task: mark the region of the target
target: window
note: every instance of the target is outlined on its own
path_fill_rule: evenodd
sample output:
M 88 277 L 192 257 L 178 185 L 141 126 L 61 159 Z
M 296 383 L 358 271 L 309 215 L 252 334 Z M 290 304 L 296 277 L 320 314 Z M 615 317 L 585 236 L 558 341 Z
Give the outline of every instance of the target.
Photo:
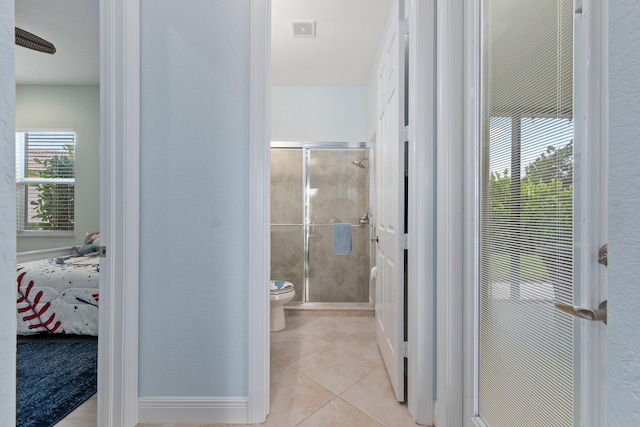
M 574 119 L 573 86 L 574 12 L 572 0 L 510 1 L 482 0 L 482 91 L 480 236 L 478 249 L 479 273 L 478 295 L 477 400 L 478 415 L 485 425 L 493 427 L 537 426 L 570 427 L 578 424 L 574 418 L 577 397 L 574 391 L 580 371 L 575 371 L 574 346 L 576 339 L 573 318 L 554 310 L 555 303 L 574 305 L 573 245 L 574 241 Z
M 73 236 L 74 228 L 75 149 L 75 133 L 66 131 L 55 131 L 51 132 L 16 132 L 16 174 L 17 196 L 17 230 L 19 235 Z

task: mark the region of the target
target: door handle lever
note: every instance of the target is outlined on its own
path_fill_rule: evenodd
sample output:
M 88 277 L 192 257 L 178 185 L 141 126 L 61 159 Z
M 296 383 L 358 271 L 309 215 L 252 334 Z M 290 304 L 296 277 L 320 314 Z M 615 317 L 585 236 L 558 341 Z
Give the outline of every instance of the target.
M 587 320 L 594 321 L 602 321 L 607 325 L 607 299 L 600 304 L 598 309 L 591 309 L 560 303 L 555 303 L 554 305 L 556 309 L 564 313 Z

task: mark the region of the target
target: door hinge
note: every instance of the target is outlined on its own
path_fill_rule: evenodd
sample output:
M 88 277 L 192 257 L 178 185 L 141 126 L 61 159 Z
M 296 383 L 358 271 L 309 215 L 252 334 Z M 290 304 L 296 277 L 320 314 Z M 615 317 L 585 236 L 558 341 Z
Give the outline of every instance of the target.
M 402 235 L 401 240 L 402 249 L 407 250 L 408 248 L 408 233 L 407 235 L 406 233 Z
M 107 253 L 107 249 L 106 246 L 100 246 L 99 249 L 99 257 L 106 257 Z
M 399 27 L 402 34 L 408 35 L 410 31 L 409 30 L 409 21 L 406 17 L 405 19 L 400 20 Z
M 608 244 L 604 244 L 599 250 L 598 257 L 598 263 L 602 264 L 603 265 L 608 266 Z
M 583 1 L 581 0 L 574 0 L 574 12 L 577 14 L 582 14 L 583 10 Z
M 401 353 L 402 357 L 407 358 L 408 358 L 408 341 L 403 341 L 401 347 Z
M 400 132 L 400 135 L 402 142 L 406 142 L 409 141 L 409 126 L 407 125 L 402 128 Z

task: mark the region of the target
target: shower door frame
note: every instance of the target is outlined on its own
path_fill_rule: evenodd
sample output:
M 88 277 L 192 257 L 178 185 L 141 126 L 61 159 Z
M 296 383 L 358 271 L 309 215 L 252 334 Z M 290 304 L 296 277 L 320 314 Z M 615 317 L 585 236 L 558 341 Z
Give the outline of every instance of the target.
M 302 169 L 303 191 L 303 221 L 301 225 L 304 229 L 304 266 L 303 271 L 304 277 L 302 301 L 292 301 L 287 305 L 319 308 L 338 307 L 342 308 L 359 307 L 373 307 L 373 298 L 370 278 L 368 282 L 368 302 L 319 302 L 308 301 L 310 286 L 310 271 L 309 240 L 311 227 L 327 227 L 333 224 L 311 224 L 309 213 L 309 196 L 311 187 L 310 158 L 309 154 L 310 150 L 323 150 L 327 151 L 336 150 L 352 151 L 361 150 L 368 150 L 368 168 L 373 168 L 375 160 L 373 155 L 372 144 L 365 142 L 309 142 L 271 141 L 271 149 L 302 150 L 303 156 Z M 372 216 L 374 212 L 373 202 L 375 191 L 375 181 L 373 172 L 369 172 L 369 201 L 367 210 Z M 369 263 L 370 269 L 375 263 L 374 246 L 369 242 Z M 369 223 L 369 240 L 374 234 L 374 225 Z M 298 225 L 296 224 L 277 224 L 281 225 Z

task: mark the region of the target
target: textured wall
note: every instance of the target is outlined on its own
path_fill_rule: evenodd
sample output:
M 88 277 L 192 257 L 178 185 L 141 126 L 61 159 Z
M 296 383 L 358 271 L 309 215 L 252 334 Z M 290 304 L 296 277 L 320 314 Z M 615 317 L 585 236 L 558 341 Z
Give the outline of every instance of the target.
M 609 60 L 609 94 L 610 98 L 609 123 L 609 310 L 608 330 L 609 336 L 608 355 L 608 426 L 640 426 L 640 323 L 638 313 L 640 298 L 640 123 L 640 81 L 638 77 L 640 69 L 640 4 L 637 0 L 617 0 L 609 2 L 610 21 Z
M 15 424 L 16 404 L 15 394 L 16 390 L 16 313 L 15 309 L 16 295 L 15 285 L 16 271 L 15 192 L 15 174 L 14 170 L 15 146 L 15 89 L 14 66 L 14 0 L 0 0 L 0 281 L 6 286 L 0 286 L 0 426 L 10 426 Z
M 272 86 L 271 132 L 272 140 L 277 141 L 309 141 L 332 142 L 356 142 L 365 141 L 365 87 L 277 86 Z
M 140 261 L 139 392 L 142 397 L 174 396 L 181 397 L 197 396 L 206 397 L 247 396 L 248 277 L 249 161 L 249 2 L 222 0 L 141 0 L 141 72 Z
M 19 131 L 38 130 L 73 129 L 76 133 L 75 238 L 54 238 L 22 237 L 18 238 L 18 252 L 83 244 L 85 233 L 98 230 L 99 226 L 99 142 L 100 138 L 99 95 L 99 86 L 44 86 L 22 85 L 17 87 L 16 98 L 16 126 Z

